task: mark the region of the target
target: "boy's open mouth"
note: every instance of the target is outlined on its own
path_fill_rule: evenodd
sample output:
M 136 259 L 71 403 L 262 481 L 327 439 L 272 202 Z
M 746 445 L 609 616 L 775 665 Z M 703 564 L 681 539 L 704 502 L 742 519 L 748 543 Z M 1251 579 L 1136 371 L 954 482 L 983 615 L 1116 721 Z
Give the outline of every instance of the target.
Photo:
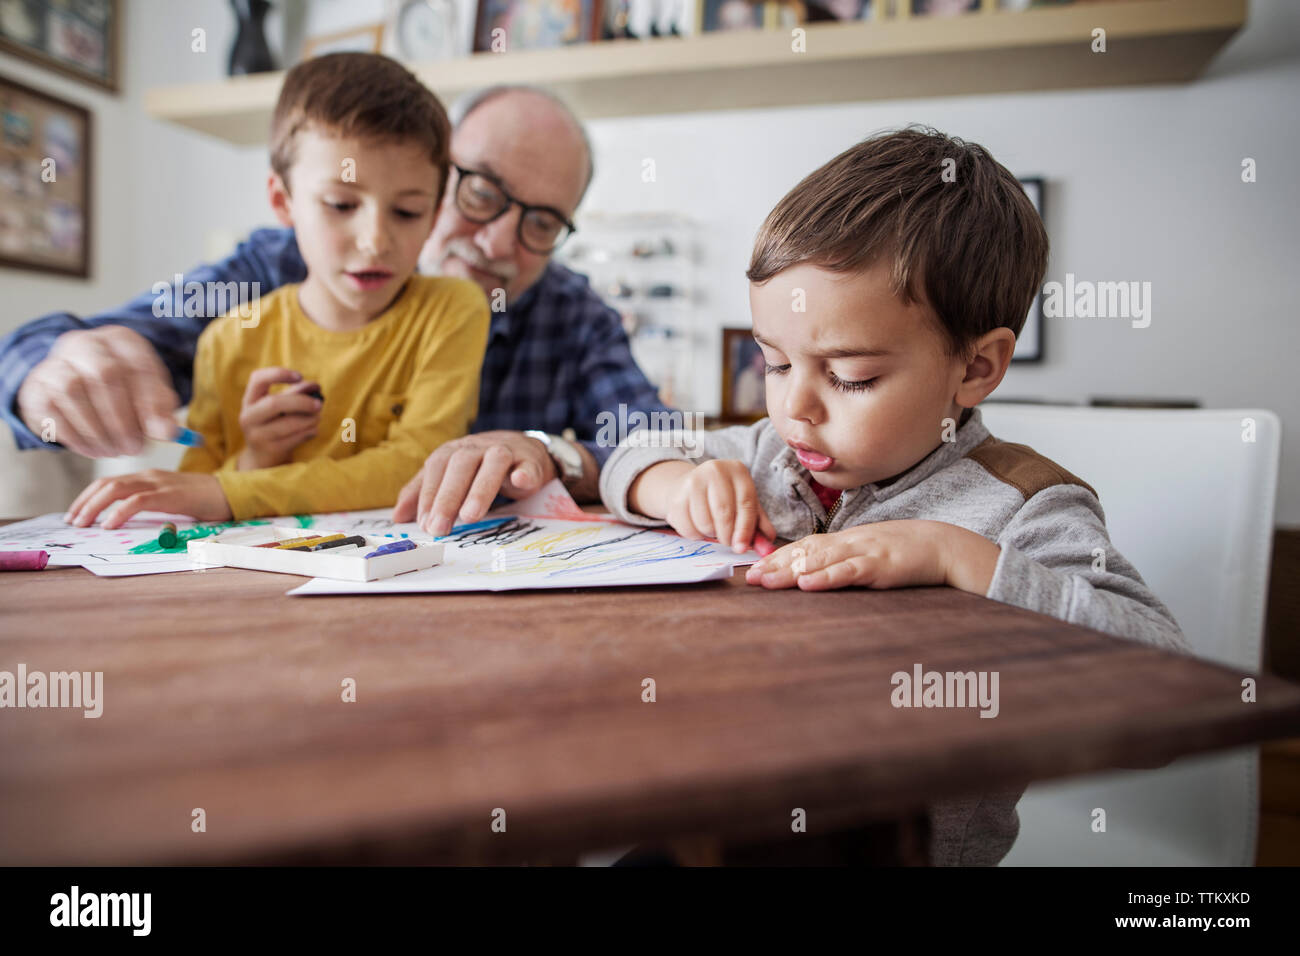
M 363 290 L 369 290 L 382 286 L 392 278 L 393 273 L 389 270 L 379 269 L 368 269 L 366 270 L 349 271 L 345 273 L 353 284 Z
M 817 472 L 828 470 L 834 465 L 835 459 L 816 451 L 802 442 L 787 442 L 795 451 L 798 459 L 802 465 L 810 471 Z

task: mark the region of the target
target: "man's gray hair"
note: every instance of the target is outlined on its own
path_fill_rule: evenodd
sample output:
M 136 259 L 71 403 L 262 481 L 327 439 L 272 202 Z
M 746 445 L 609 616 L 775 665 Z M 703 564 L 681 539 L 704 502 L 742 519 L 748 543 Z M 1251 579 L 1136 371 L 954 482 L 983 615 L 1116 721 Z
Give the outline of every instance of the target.
M 588 174 L 579 199 L 580 203 L 594 175 L 594 153 L 584 125 L 562 99 L 547 89 L 529 84 L 498 84 L 472 91 L 458 98 L 450 109 L 449 114 L 453 127 L 457 127 L 476 109 L 491 100 L 508 93 L 525 92 L 541 96 L 555 105 L 572 123 L 578 132 L 585 151 L 588 164 Z

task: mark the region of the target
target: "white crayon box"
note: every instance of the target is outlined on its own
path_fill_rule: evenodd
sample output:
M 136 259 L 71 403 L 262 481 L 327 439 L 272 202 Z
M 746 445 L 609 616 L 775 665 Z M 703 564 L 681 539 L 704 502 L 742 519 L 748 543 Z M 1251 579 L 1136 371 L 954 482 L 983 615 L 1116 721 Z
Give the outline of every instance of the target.
M 277 542 L 335 534 L 353 537 L 353 533 L 285 526 L 265 526 L 256 528 L 239 528 L 214 537 L 191 540 L 186 547 L 194 563 L 360 582 L 381 579 L 412 571 L 426 569 L 441 563 L 443 558 L 443 544 L 419 541 L 412 549 L 368 558 L 364 556 L 384 545 L 411 539 L 366 535 L 355 535 L 365 540 L 366 544 L 311 551 L 298 551 L 257 546 Z

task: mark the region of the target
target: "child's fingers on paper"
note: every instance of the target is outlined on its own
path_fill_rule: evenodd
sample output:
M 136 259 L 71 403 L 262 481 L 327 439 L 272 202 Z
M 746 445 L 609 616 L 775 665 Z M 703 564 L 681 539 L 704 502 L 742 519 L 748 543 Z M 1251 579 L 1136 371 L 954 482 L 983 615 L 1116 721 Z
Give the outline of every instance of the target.
M 692 540 L 699 539 L 701 535 L 691 520 L 689 509 L 689 500 L 684 497 L 670 504 L 665 519 L 670 527 L 683 537 Z
M 96 494 L 109 479 L 100 478 L 93 481 L 76 496 L 65 513 L 65 520 L 69 523 L 76 523 L 77 518 L 85 503 Z
M 172 512 L 178 511 L 178 506 L 164 490 L 152 489 L 132 494 L 115 502 L 105 509 L 101 526 L 107 530 L 113 530 L 124 524 L 136 514 L 142 511 L 152 510 Z
M 701 538 L 714 538 L 713 522 L 710 514 L 707 496 L 707 485 L 701 483 L 691 482 L 687 497 L 687 513 L 692 526 Z
M 241 404 L 245 406 L 252 404 L 267 395 L 271 386 L 278 383 L 285 383 L 298 382 L 301 378 L 301 374 L 291 369 L 273 366 L 256 369 L 250 375 Z
M 105 509 L 115 502 L 134 493 L 141 486 L 134 476 L 106 479 L 81 505 L 73 524 L 84 527 L 94 523 Z
M 739 553 L 749 549 L 752 544 L 756 528 L 760 526 L 763 515 L 752 479 L 746 471 L 737 476 L 734 487 L 737 504 L 737 518 L 732 540 L 733 550 Z
M 733 539 L 733 531 L 736 519 L 736 507 L 734 487 L 729 479 L 721 477 L 707 483 L 706 496 L 713 525 L 713 537 L 724 546 L 728 546 Z

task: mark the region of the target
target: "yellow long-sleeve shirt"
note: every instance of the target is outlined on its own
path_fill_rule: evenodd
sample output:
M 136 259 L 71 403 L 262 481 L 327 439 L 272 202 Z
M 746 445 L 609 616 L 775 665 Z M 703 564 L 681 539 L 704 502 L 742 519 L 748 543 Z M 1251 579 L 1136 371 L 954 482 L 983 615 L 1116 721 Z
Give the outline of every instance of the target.
M 198 340 L 188 426 L 203 435 L 205 446 L 187 450 L 179 470 L 216 474 L 235 518 L 371 508 L 393 505 L 402 486 L 416 473 L 430 452 L 444 442 L 465 435 L 477 412 L 479 381 L 489 322 L 486 299 L 480 287 L 462 279 L 413 276 L 391 308 L 358 330 L 336 333 L 316 325 L 299 308 L 296 284 L 283 287 L 260 299 L 257 325 L 246 328 L 237 312 L 213 321 Z M 253 370 L 275 365 L 296 370 L 307 380 L 319 382 L 324 398 L 317 435 L 294 448 L 291 463 L 257 470 L 237 471 L 237 457 L 246 444 L 238 421 L 244 392 Z

